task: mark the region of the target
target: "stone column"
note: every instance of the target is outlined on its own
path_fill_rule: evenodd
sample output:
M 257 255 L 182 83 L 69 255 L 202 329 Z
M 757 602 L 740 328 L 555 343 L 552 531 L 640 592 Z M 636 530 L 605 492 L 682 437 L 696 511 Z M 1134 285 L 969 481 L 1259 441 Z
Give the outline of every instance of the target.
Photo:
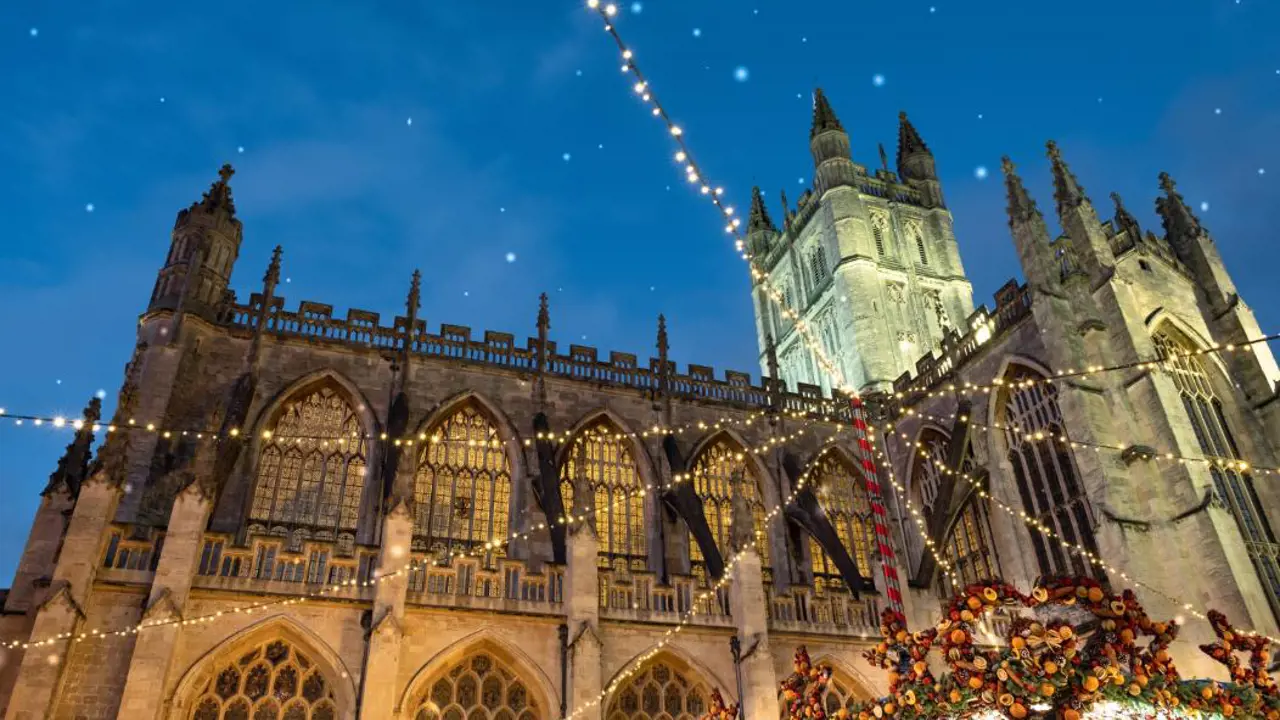
M 598 633 L 599 610 L 598 541 L 594 518 L 595 506 L 592 489 L 585 475 L 585 454 L 580 452 L 577 464 L 581 475 L 574 483 L 574 501 L 571 513 L 574 517 L 587 516 L 587 520 L 571 524 L 568 534 L 565 600 L 570 650 L 570 673 L 568 713 L 583 709 L 579 716 L 582 720 L 599 720 L 603 711 L 598 703 L 584 709 L 586 704 L 598 700 L 602 689 L 602 645 Z
M 76 502 L 46 600 L 38 608 L 30 641 L 40 641 L 58 636 L 75 634 L 84 618 L 84 612 L 97 568 L 101 565 L 105 531 L 120 501 L 121 489 L 100 472 L 90 477 L 82 487 Z M 6 715 L 7 720 L 38 720 L 53 716 L 53 707 L 62 678 L 70 642 L 65 639 L 25 651 Z
M 380 577 L 388 576 L 376 584 L 367 658 L 363 673 L 360 718 L 395 718 L 401 651 L 404 635 L 403 621 L 408 588 L 409 574 L 407 567 L 410 561 L 413 530 L 413 519 L 408 502 L 401 498 L 384 517 L 382 543 L 378 573 Z
M 749 547 L 738 554 L 730 569 L 732 580 L 730 591 L 731 610 L 742 649 L 741 671 L 744 697 L 738 698 L 747 720 L 773 720 L 778 717 L 779 709 L 777 694 L 778 682 L 769 645 L 767 600 L 764 591 L 760 555 Z
M 204 536 L 214 500 L 201 483 L 190 481 L 176 497 L 170 515 L 164 544 L 143 618 L 143 623 L 169 623 L 140 630 L 135 643 L 117 717 L 121 719 L 142 720 L 160 717 L 173 663 L 173 657 L 182 627 L 180 623 L 186 611 L 186 605 L 203 547 Z

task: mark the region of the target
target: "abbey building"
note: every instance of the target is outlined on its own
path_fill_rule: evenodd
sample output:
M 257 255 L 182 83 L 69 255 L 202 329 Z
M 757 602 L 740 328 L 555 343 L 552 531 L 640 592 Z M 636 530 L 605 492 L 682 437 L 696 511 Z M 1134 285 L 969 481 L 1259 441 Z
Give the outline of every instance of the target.
M 1274 633 L 1280 588 L 1275 491 L 1250 468 L 1275 467 L 1280 438 L 1276 366 L 1250 314 L 1222 266 L 1210 236 L 1165 179 L 1163 238 L 1141 230 L 1124 209 L 1104 223 L 1054 147 L 1051 151 L 1063 236 L 1056 239 L 1008 164 L 1011 227 L 1028 283 L 1001 288 L 994 310 L 976 309 L 930 151 L 904 116 L 895 173 L 855 164 L 842 123 L 819 92 L 810 143 L 818 181 L 775 223 L 757 191 L 748 223 L 750 249 L 863 395 L 864 405 L 832 392 L 809 350 L 759 286 L 754 298 L 765 378 L 670 363 L 663 318 L 650 357 L 553 341 L 551 307 L 530 301 L 530 337 L 427 323 L 416 276 L 406 279 L 405 310 L 394 318 L 279 297 L 280 249 L 246 300 L 229 289 L 243 235 L 226 167 L 203 198 L 179 214 L 110 420 L 94 400 L 47 485 L 1 617 L 0 699 L 7 719 L 404 720 L 691 720 L 703 715 L 717 690 L 754 720 L 779 715 L 778 685 L 798 644 L 836 671 L 824 701 L 830 710 L 884 692 L 887 676 L 860 661 L 889 606 L 926 625 L 957 582 L 996 577 L 1029 588 L 1040 575 L 1124 573 L 1198 606 L 1222 608 L 1240 625 Z M 1192 349 L 1229 344 L 1241 349 L 1147 364 Z M 1035 383 L 1068 370 L 1128 365 L 1126 369 Z M 1181 611 L 1159 597 L 1143 596 L 1153 613 Z M 871 422 L 870 447 L 859 443 L 854 420 Z M 1105 570 L 1081 559 L 1083 551 L 1107 560 Z M 1022 523 L 1030 515 L 1058 541 Z M 1209 634 L 1188 624 L 1188 642 Z

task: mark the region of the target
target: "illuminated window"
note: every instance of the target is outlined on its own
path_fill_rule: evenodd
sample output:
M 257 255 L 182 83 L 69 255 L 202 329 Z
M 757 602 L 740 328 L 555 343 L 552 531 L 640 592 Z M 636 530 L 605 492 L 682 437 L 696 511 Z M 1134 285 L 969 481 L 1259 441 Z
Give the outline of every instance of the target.
M 227 662 L 212 675 L 193 704 L 191 720 L 320 720 L 335 720 L 346 715 L 345 711 L 339 711 L 332 683 L 308 656 L 283 640 L 274 640 L 255 647 Z
M 1214 389 L 1201 356 L 1188 357 L 1184 354 L 1198 349 L 1182 335 L 1163 330 L 1154 336 L 1157 350 L 1166 361 L 1163 366 L 1173 379 L 1203 455 L 1207 457 L 1226 460 L 1241 460 L 1237 445 L 1226 420 L 1222 403 Z M 1231 511 L 1246 542 L 1246 549 L 1258 573 L 1273 610 L 1280 617 L 1280 549 L 1256 493 L 1251 474 L 1210 464 L 1209 468 L 1217 496 Z
M 1001 400 L 1008 454 L 1024 509 L 1029 517 L 1050 528 L 1056 536 L 1073 546 L 1082 545 L 1088 552 L 1097 554 L 1098 550 L 1093 530 L 1092 510 L 1070 451 L 1060 443 L 1027 438 L 1039 432 L 1046 436 L 1061 436 L 1063 420 L 1056 398 L 1057 388 L 1043 381 L 1043 376 L 1025 367 L 1012 366 L 1005 377 Z M 1079 554 L 1065 549 L 1059 540 L 1049 538 L 1037 530 L 1028 529 L 1041 574 L 1086 576 L 1101 573 Z
M 472 403 L 466 403 L 456 410 L 439 424 L 428 431 L 429 441 L 423 444 L 414 485 L 416 508 L 414 547 L 418 549 L 453 551 L 475 549 L 494 539 L 505 539 L 508 532 L 511 474 L 508 456 L 495 426 L 483 412 Z M 499 548 L 488 556 L 489 560 L 504 552 Z
M 548 717 L 546 708 L 540 707 L 524 679 L 494 655 L 486 652 L 471 653 L 437 678 L 425 684 L 426 690 L 411 706 L 413 720 L 543 720 Z
M 973 494 L 966 500 L 964 508 L 947 533 L 940 546 L 941 554 L 965 585 L 999 577 L 999 568 L 988 514 L 987 501 Z M 920 506 L 927 523 L 935 512 L 949 512 L 948 508 L 937 507 L 936 503 L 943 476 L 952 472 L 946 465 L 949 439 L 937 430 L 927 429 L 921 435 L 920 456 L 914 464 L 911 486 L 914 499 Z M 950 577 L 940 571 L 938 590 L 943 597 L 950 597 L 957 589 L 952 587 Z M 960 472 L 971 477 L 974 469 L 973 448 L 969 445 Z M 963 495 L 970 491 L 969 480 L 957 478 L 953 493 Z M 918 540 L 920 535 L 913 533 L 917 540 L 913 545 L 916 553 L 923 552 L 923 542 Z
M 639 473 L 628 443 L 612 423 L 600 421 L 579 434 L 567 450 L 561 469 L 560 490 L 566 512 L 573 508 L 573 480 L 579 472 L 578 464 L 581 457 L 593 491 L 596 509 L 595 524 L 599 536 L 601 565 L 640 571 L 647 570 L 647 549 L 644 508 L 645 504 Z
M 358 523 L 361 497 L 363 493 L 366 463 L 364 431 L 352 407 L 338 390 L 326 386 L 303 394 L 300 398 L 286 402 L 262 444 L 257 469 L 257 477 L 249 520 L 276 526 L 299 526 L 330 531 L 354 531 Z
M 865 578 L 871 577 L 871 561 L 875 554 L 876 545 L 871 506 L 863 478 L 851 468 L 843 458 L 833 453 L 827 453 L 818 462 L 814 485 L 818 501 L 844 547 L 857 565 L 859 573 Z M 844 588 L 844 580 L 833 561 L 812 537 L 809 539 L 811 567 L 817 589 L 823 590 L 827 587 Z
M 657 660 L 631 677 L 609 702 L 606 717 L 610 720 L 699 720 L 709 708 L 710 690 L 698 676 L 676 661 L 660 656 Z
M 732 484 L 734 473 L 741 473 L 742 483 L 738 489 L 751 508 L 758 551 L 765 569 L 771 566 L 769 540 L 765 531 L 764 508 L 757 478 L 744 461 L 744 452 L 731 440 L 722 436 L 701 452 L 693 464 L 692 474 L 695 492 L 702 501 L 704 514 L 721 555 L 726 562 L 733 556 L 730 540 L 732 516 Z M 690 534 L 689 545 L 693 573 L 705 582 L 707 578 L 703 552 Z

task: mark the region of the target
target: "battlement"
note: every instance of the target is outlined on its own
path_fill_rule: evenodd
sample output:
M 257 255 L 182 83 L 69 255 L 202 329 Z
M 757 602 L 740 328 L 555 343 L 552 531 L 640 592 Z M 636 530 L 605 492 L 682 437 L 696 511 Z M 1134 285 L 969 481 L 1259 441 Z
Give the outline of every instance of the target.
M 916 363 L 916 375 L 906 371 L 894 383 L 894 393 L 904 397 L 929 391 L 951 374 L 954 369 L 963 365 L 985 345 L 1015 327 L 1030 314 L 1032 295 L 1027 285 L 1019 285 L 1016 279 L 1011 279 L 994 294 L 996 307 L 993 313 L 983 304 L 967 318 L 968 332 L 962 336 L 953 329 L 944 337 L 940 354 L 936 356 L 933 351 L 925 353 Z
M 266 335 L 341 347 L 395 351 L 406 348 L 415 356 L 535 373 L 538 367 L 538 338 L 529 336 L 521 348 L 511 333 L 484 330 L 483 339 L 473 339 L 471 327 L 441 323 L 438 335 L 429 332 L 424 320 L 418 319 L 410 329 L 408 319 L 397 315 L 388 327 L 377 312 L 349 308 L 344 319 L 336 317 L 332 305 L 303 300 L 296 311 L 284 310 L 284 298 L 274 296 L 266 310 Z M 675 363 L 668 361 L 664 374 L 661 359 L 651 357 L 643 366 L 634 353 L 611 351 L 605 361 L 596 347 L 573 344 L 563 353 L 555 341 L 546 341 L 546 376 L 657 394 L 664 391 L 671 397 L 763 410 L 773 406 L 782 411 L 846 418 L 850 408 L 838 393 L 825 398 L 820 387 L 800 383 L 794 392 L 787 392 L 780 381 L 762 377 L 759 385 L 753 384 L 750 373 L 729 370 L 719 380 L 713 367 L 690 364 L 682 374 Z M 263 295 L 254 292 L 246 305 L 230 301 L 219 317 L 220 324 L 236 332 L 254 333 L 263 304 Z

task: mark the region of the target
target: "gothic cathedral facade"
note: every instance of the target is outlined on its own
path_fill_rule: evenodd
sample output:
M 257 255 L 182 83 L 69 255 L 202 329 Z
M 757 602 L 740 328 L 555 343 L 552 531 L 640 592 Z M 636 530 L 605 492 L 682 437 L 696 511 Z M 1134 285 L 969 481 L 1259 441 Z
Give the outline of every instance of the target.
M 1274 633 L 1278 589 L 1275 491 L 1250 468 L 1273 467 L 1280 437 L 1276 366 L 1229 278 L 1207 233 L 1166 180 L 1164 238 L 1142 232 L 1127 212 L 1103 223 L 1056 151 L 1052 151 L 1063 237 L 1055 239 L 1009 166 L 1010 223 L 1028 281 L 1001 289 L 994 312 L 975 308 L 930 151 L 904 116 L 896 171 L 867 172 L 851 160 L 848 136 L 819 92 L 811 137 L 817 182 L 776 227 L 757 191 L 749 217 L 748 247 L 863 396 L 875 452 L 856 442 L 849 426 L 862 408 L 837 392 L 759 285 L 754 295 L 764 377 L 671 363 L 662 317 L 652 358 L 554 342 L 545 296 L 530 338 L 445 324 L 429 332 L 413 276 L 403 313 L 392 318 L 306 301 L 289 310 L 277 292 L 283 256 L 277 247 L 259 288 L 243 301 L 229 288 L 244 232 L 231 195 L 231 167 L 176 222 L 110 421 L 93 400 L 45 489 L 1 617 L 0 704 L 6 718 L 217 720 L 552 720 L 695 720 L 720 692 L 753 720 L 779 716 L 778 685 L 798 644 L 836 670 L 824 702 L 830 710 L 884 692 L 887 677 L 858 659 L 878 634 L 879 610 L 899 604 L 918 627 L 930 622 L 955 582 L 1000 576 L 1024 588 L 1048 573 L 1126 574 Z M 1054 542 L 1017 521 L 1019 512 L 1054 532 Z M 1235 351 L 1187 356 L 1184 351 L 1231 344 Z M 1053 377 L 1083 368 L 1121 365 L 1128 369 Z

